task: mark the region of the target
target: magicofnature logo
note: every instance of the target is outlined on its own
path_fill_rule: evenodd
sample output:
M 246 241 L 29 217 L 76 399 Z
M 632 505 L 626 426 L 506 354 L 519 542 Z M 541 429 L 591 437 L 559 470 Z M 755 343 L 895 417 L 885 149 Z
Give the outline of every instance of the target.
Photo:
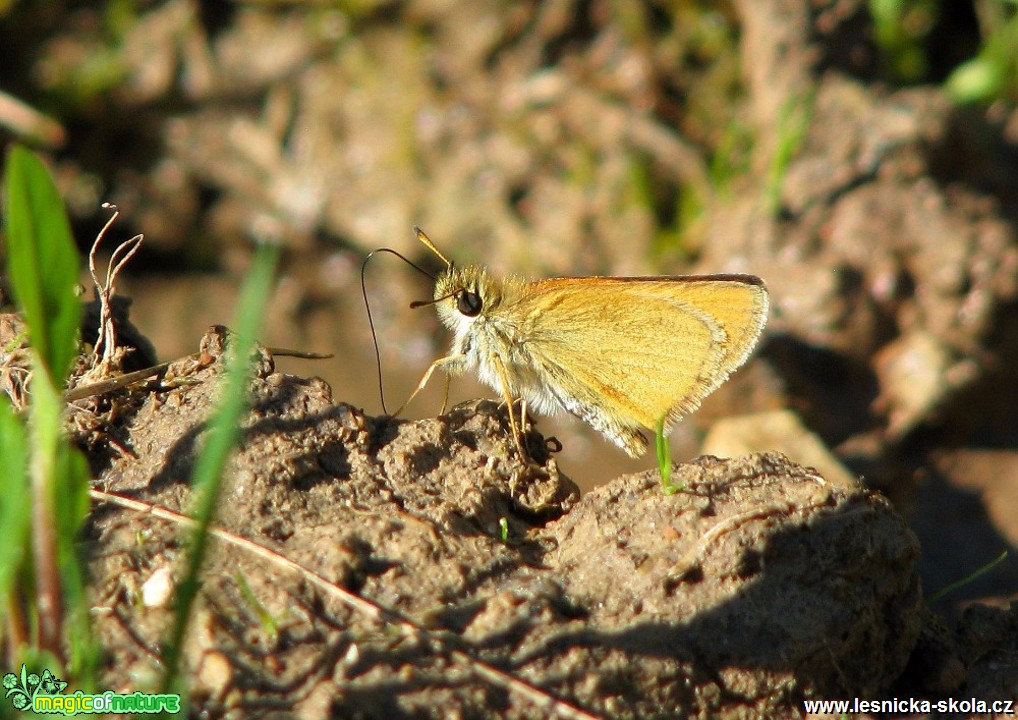
M 25 664 L 22 664 L 20 679 L 13 673 L 8 673 L 3 676 L 3 687 L 5 691 L 5 698 L 10 698 L 15 708 L 21 710 L 27 710 L 31 708 L 34 699 L 38 694 L 53 695 L 59 694 L 67 687 L 67 683 L 55 677 L 48 669 L 44 670 L 41 676 L 35 673 L 27 673 Z
M 180 694 L 120 693 L 109 691 L 98 694 L 86 694 L 79 690 L 67 695 L 62 694 L 68 683 L 57 678 L 46 668 L 41 675 L 29 672 L 23 663 L 20 677 L 10 672 L 3 676 L 4 697 L 10 700 L 16 709 L 41 713 L 59 713 L 64 715 L 104 713 L 179 713 L 181 708 Z

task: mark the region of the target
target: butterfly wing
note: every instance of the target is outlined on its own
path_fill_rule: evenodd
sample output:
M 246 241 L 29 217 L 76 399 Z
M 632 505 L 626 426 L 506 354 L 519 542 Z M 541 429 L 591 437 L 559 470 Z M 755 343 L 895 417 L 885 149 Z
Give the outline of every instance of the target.
M 647 278 L 563 278 L 530 283 L 520 303 L 527 319 L 524 335 L 528 354 L 547 378 L 547 390 L 563 407 L 595 427 L 635 457 L 645 451 L 647 442 L 638 429 L 651 428 L 664 416 L 666 432 L 677 419 L 695 410 L 706 396 L 718 387 L 745 361 L 764 327 L 768 303 L 766 288 L 757 277 L 732 275 Z

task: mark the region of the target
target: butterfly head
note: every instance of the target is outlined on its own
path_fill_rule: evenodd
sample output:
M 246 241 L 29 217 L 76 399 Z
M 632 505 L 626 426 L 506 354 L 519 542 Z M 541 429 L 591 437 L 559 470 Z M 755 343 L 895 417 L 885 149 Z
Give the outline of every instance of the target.
M 451 266 L 436 279 L 433 301 L 441 320 L 448 327 L 455 330 L 473 325 L 479 318 L 483 318 L 497 300 L 497 287 L 485 269 L 478 266 L 467 266 L 461 267 Z

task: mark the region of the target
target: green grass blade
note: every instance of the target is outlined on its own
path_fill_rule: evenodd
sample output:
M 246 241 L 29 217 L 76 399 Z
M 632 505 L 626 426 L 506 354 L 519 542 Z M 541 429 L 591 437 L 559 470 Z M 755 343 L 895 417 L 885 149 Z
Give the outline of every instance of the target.
M 0 393 L 0 462 L 5 470 L 0 475 L 0 527 L 4 528 L 4 542 L 0 543 L 0 600 L 5 606 L 13 590 L 15 580 L 29 553 L 29 522 L 31 505 L 28 478 L 28 442 L 26 429 L 23 423 L 16 415 L 6 395 Z
M 52 653 L 54 660 L 64 660 L 67 646 L 71 650 L 69 670 L 80 678 L 89 679 L 95 654 L 92 649 L 84 576 L 76 554 L 75 542 L 87 511 L 88 468 L 79 454 L 69 446 L 62 433 L 63 391 L 66 375 L 77 350 L 77 337 L 82 309 L 75 291 L 78 279 L 79 259 L 59 193 L 42 161 L 26 149 L 15 145 L 8 154 L 4 177 L 6 260 L 14 295 L 28 329 L 33 371 L 26 450 L 27 457 L 28 497 L 21 493 L 10 507 L 20 506 L 24 514 L 16 522 L 29 524 L 22 563 L 26 569 L 9 582 L 7 600 L 28 600 L 35 593 L 33 610 L 38 624 L 38 651 Z M 34 574 L 34 589 L 18 588 L 16 582 Z M 14 437 L 19 432 L 7 417 L 1 421 Z M 10 445 L 3 451 L 18 454 Z
M 1008 557 L 1008 551 L 1004 550 L 998 557 L 979 568 L 969 575 L 962 579 L 950 584 L 928 597 L 926 600 L 927 605 L 932 605 L 947 595 L 962 587 L 969 584 L 998 565 Z
M 82 309 L 75 291 L 79 270 L 79 259 L 60 196 L 45 166 L 39 158 L 25 148 L 16 145 L 8 152 L 5 176 L 5 219 L 8 265 L 13 292 L 28 327 L 32 346 L 38 353 L 50 381 L 56 385 L 61 384 L 77 351 L 76 340 Z
M 682 485 L 672 485 L 671 478 L 672 465 L 670 453 L 670 447 L 664 433 L 665 416 L 663 414 L 657 425 L 655 435 L 655 442 L 656 452 L 663 491 L 667 496 L 675 493 L 682 489 Z
M 79 543 L 79 536 L 89 511 L 89 484 L 90 473 L 87 461 L 82 453 L 64 440 L 58 447 L 55 463 L 56 484 L 61 494 L 55 505 L 55 516 L 57 531 L 57 553 L 67 610 L 64 616 L 66 644 L 69 650 L 68 663 L 78 687 L 86 689 L 95 687 L 96 674 L 100 659 L 99 648 L 92 633 L 87 583 L 86 559 Z
M 808 92 L 787 98 L 780 110 L 777 141 L 768 171 L 763 193 L 765 204 L 770 215 L 775 215 L 780 208 L 782 188 L 789 168 L 797 153 L 807 132 L 814 113 L 815 92 Z
M 269 296 L 279 248 L 265 245 L 258 248 L 238 301 L 230 353 L 225 374 L 222 398 L 210 424 L 202 451 L 196 461 L 192 476 L 195 501 L 194 514 L 197 524 L 192 536 L 186 572 L 178 588 L 176 616 L 163 659 L 165 670 L 161 692 L 179 692 L 179 664 L 190 615 L 200 584 L 199 575 L 207 548 L 208 529 L 213 520 L 221 489 L 221 480 L 231 451 L 240 438 L 242 417 L 248 405 L 247 389 L 250 375 L 250 359 L 266 302 Z

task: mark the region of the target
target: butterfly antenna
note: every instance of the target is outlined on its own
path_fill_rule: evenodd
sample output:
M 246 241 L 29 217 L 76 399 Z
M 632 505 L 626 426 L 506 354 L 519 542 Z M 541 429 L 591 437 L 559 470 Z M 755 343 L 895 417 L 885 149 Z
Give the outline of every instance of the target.
M 416 236 L 424 245 L 436 255 L 446 264 L 447 268 L 451 268 L 453 264 L 435 245 L 419 226 L 414 225 L 413 229 Z
M 397 251 L 390 248 L 379 248 L 369 253 L 362 262 L 361 273 L 361 282 L 362 296 L 364 303 L 371 333 L 376 360 L 376 366 L 380 399 L 383 413 L 388 414 L 384 399 L 381 358 L 377 337 L 366 289 L 366 269 L 368 262 L 374 255 L 384 252 L 394 255 L 399 258 L 419 272 L 429 277 L 434 281 L 435 277 Z M 439 253 L 439 257 L 445 258 Z

